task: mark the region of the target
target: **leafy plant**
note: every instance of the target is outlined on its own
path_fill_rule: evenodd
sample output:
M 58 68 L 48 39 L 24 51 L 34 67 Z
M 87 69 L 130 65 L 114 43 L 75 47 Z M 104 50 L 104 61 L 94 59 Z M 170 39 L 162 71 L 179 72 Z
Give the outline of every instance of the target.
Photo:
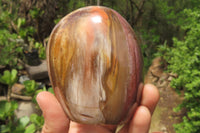
M 42 59 L 46 59 L 46 50 L 44 46 L 42 46 L 44 45 L 38 42 L 35 43 L 35 48 L 38 49 L 39 54 L 39 58 Z
M 21 117 L 18 121 L 17 119 L 15 124 L 11 123 L 10 126 L 11 124 L 10 131 L 10 132 L 15 133 L 24 132 L 26 128 L 27 125 L 29 124 L 30 120 L 28 116 L 25 116 Z
M 30 14 L 32 18 L 34 18 L 41 17 L 44 13 L 44 11 L 39 9 L 35 7 L 31 10 L 30 9 Z
M 12 69 L 11 71 L 5 70 L 3 74 L 4 75 L 0 75 L 0 83 L 2 83 L 10 86 L 8 87 L 10 87 L 16 82 L 18 78 L 17 77 L 17 73 L 18 73 L 16 69 Z
M 35 121 L 38 122 L 40 124 L 39 122 L 41 121 L 41 124 L 39 127 L 38 124 L 36 128 L 35 124 L 31 124 L 32 120 L 33 121 L 31 117 L 32 117 L 31 115 L 30 119 L 28 116 L 24 116 L 19 119 L 17 119 L 14 117 L 14 113 L 11 114 L 7 114 L 7 115 L 9 118 L 7 122 L 7 123 L 0 125 L 0 129 L 1 133 L 22 133 L 20 132 L 29 133 L 33 133 L 38 130 L 41 129 L 41 125 L 42 125 L 43 125 L 42 120 L 44 118 L 42 118 L 38 120 Z M 16 104 L 11 106 L 12 112 L 14 112 L 15 109 L 17 109 L 12 107 L 16 107 L 17 103 L 14 103 Z M 9 105 L 7 104 L 12 102 L 7 102 L 5 102 L 7 101 L 4 102 L 7 107 Z M 39 118 L 41 117 L 39 116 L 38 116 Z
M 18 59 L 22 58 L 23 51 L 22 44 L 23 46 L 23 41 L 21 41 L 21 39 L 17 34 L 13 33 L 14 34 L 9 33 L 9 31 L 5 30 L 0 30 L 0 56 L 1 56 L 0 60 L 0 64 L 3 65 L 8 65 L 12 67 L 16 67 L 18 62 Z
M 53 88 L 51 86 L 49 89 L 48 87 L 48 92 L 52 92 L 50 93 L 55 94 Z
M 35 133 L 37 131 L 41 130 L 44 123 L 44 118 L 41 116 L 36 115 L 38 114 L 31 114 L 30 119 L 28 117 L 24 117 L 27 119 L 21 119 L 23 120 L 19 119 L 23 122 L 20 122 L 23 124 L 20 124 L 22 128 L 21 128 L 24 132 L 25 133 Z M 19 125 L 18 128 L 19 130 Z
M 24 94 L 29 96 L 33 96 L 38 88 L 38 84 L 33 80 L 27 80 L 26 82 L 25 80 L 23 84 L 25 85 L 25 89 Z
M 35 125 L 33 124 L 32 124 L 27 127 L 26 128 L 25 132 L 23 133 L 35 133 L 36 129 Z
M 2 76 L 0 73 L 0 83 L 8 85 L 7 99 L 10 100 L 11 91 L 11 87 L 15 84 L 13 83 L 16 83 L 18 79 L 17 74 L 18 73 L 16 69 L 12 69 L 11 71 L 5 70 Z
M 0 120 L 6 122 L 1 125 L 0 124 L 0 129 L 1 133 L 6 133 L 10 132 L 15 133 L 23 132 L 25 128 L 25 127 L 28 123 L 29 122 L 29 118 L 27 116 L 25 117 L 20 118 L 19 120 L 15 118 L 14 112 L 18 107 L 18 103 L 15 101 L 9 101 L 11 102 L 5 101 L 0 101 Z
M 3 133 L 9 133 L 7 132 L 14 133 L 18 133 L 22 132 L 27 133 L 34 133 L 39 130 L 41 130 L 42 127 L 44 123 L 44 119 L 43 116 L 39 116 L 36 114 L 32 114 L 29 119 L 29 117 L 25 116 L 18 119 L 15 116 L 14 112 L 18 107 L 18 103 L 15 101 L 9 101 L 11 102 L 5 101 L 0 101 L 0 120 L 5 122 L 0 125 L 0 131 Z M 25 92 L 23 92 L 27 95 L 30 95 L 34 97 L 33 100 L 36 102 L 35 98 L 38 93 L 44 90 L 45 89 L 38 89 L 38 84 L 33 80 L 27 80 L 29 81 L 24 81 L 25 88 Z M 16 80 L 6 80 L 9 78 L 4 78 L 9 74 L 4 74 L 2 79 L 7 79 L 2 81 L 4 81 L 4 83 L 14 84 L 12 83 L 15 83 L 10 81 L 15 81 Z M 7 73 L 10 71 L 6 71 L 3 73 Z
M 186 9 L 188 10 L 184 10 L 183 14 L 185 14 L 184 21 L 182 18 L 181 28 L 186 31 L 186 35 L 184 39 L 185 40 L 179 40 L 176 38 L 173 39 L 173 47 L 160 47 L 161 52 L 164 56 L 163 55 L 164 59 L 168 62 L 168 71 L 178 74 L 178 77 L 172 80 L 171 85 L 173 88 L 180 89 L 184 90 L 184 100 L 182 104 L 178 106 L 175 110 L 178 111 L 182 108 L 185 108 L 187 111 L 187 115 L 183 117 L 183 121 L 179 124 L 174 125 L 175 128 L 177 133 L 184 133 L 182 132 L 191 133 L 196 133 L 200 132 L 200 77 L 200 24 L 200 14 L 199 10 L 192 10 Z
M 33 114 L 30 116 L 30 120 L 32 124 L 29 126 L 33 125 L 35 126 L 32 126 L 32 128 L 35 127 L 35 130 L 41 130 L 44 123 L 44 117 L 42 116 L 40 116 L 36 114 Z M 27 133 L 28 133 L 28 132 L 27 131 Z
M 23 57 L 23 46 L 24 42 L 21 37 L 16 33 L 18 33 L 18 29 L 24 24 L 24 19 L 18 18 L 17 20 L 18 15 L 17 14 L 17 8 L 13 6 L 17 6 L 17 4 L 9 0 L 10 1 L 4 2 L 6 1 L 0 1 L 0 13 L 1 11 L 0 20 L 0 61 L 0 65 L 8 66 L 12 68 L 17 68 L 18 66 L 17 64 L 19 60 L 21 60 Z
M 18 105 L 16 101 L 6 102 L 8 101 L 0 101 L 0 111 L 1 109 L 0 114 L 0 120 L 5 120 L 9 117 L 14 115 L 15 108 L 16 110 L 18 107 Z

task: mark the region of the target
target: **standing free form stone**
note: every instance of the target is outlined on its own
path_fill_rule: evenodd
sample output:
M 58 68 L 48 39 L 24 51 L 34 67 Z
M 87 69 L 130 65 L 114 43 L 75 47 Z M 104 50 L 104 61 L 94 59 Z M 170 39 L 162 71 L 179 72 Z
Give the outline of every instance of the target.
M 74 121 L 87 124 L 118 124 L 126 122 L 132 117 L 134 112 L 140 101 L 140 96 L 143 86 L 141 82 L 142 68 L 142 56 L 137 41 L 136 37 L 131 27 L 124 18 L 115 11 L 109 8 L 98 6 L 91 6 L 76 10 L 63 18 L 55 27 L 51 34 L 50 39 L 48 44 L 47 55 L 49 74 L 56 96 L 69 118 Z

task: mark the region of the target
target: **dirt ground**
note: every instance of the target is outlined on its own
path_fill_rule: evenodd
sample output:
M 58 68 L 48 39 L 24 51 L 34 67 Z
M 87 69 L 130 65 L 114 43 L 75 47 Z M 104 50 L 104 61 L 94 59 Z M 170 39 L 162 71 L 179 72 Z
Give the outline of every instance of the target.
M 158 89 L 160 93 L 160 99 L 158 104 L 152 117 L 152 121 L 150 131 L 149 133 L 175 133 L 175 131 L 173 125 L 177 123 L 181 122 L 182 118 L 185 113 L 185 110 L 181 110 L 180 112 L 174 112 L 173 109 L 183 101 L 183 93 L 182 93 L 179 95 L 175 90 L 170 87 L 170 82 L 172 79 L 177 77 L 177 75 L 175 74 L 166 73 L 163 71 L 163 67 L 160 58 L 157 58 L 153 60 L 152 65 L 151 65 L 147 74 L 145 77 L 145 83 L 151 83 L 155 85 Z
M 171 133 L 175 133 L 175 131 L 173 125 L 174 124 L 181 122 L 181 119 L 184 114 L 185 111 L 183 109 L 182 111 L 177 113 L 173 111 L 173 108 L 178 107 L 176 106 L 182 102 L 182 96 L 178 95 L 174 90 L 170 88 L 166 89 L 165 88 L 161 88 L 159 89 L 160 93 L 160 100 L 153 115 L 152 120 L 150 131 L 150 133 L 155 132 Z

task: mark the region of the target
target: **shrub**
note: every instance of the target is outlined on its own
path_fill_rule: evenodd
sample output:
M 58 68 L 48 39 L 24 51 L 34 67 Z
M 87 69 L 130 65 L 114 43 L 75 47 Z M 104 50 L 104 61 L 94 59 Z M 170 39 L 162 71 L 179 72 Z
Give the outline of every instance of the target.
M 181 28 L 186 31 L 186 34 L 184 40 L 179 40 L 175 38 L 173 40 L 173 47 L 170 48 L 165 45 L 159 48 L 161 53 L 163 54 L 163 58 L 167 61 L 168 65 L 168 71 L 178 74 L 178 77 L 172 80 L 171 85 L 174 88 L 179 89 L 183 89 L 184 91 L 184 100 L 182 104 L 178 106 L 175 110 L 178 111 L 182 108 L 184 108 L 187 110 L 187 114 L 183 118 L 183 119 L 182 123 L 174 125 L 175 129 L 177 133 L 199 133 L 200 131 L 200 11 L 193 11 L 188 9 L 183 12 L 184 16 L 184 20 L 182 20 L 181 24 Z

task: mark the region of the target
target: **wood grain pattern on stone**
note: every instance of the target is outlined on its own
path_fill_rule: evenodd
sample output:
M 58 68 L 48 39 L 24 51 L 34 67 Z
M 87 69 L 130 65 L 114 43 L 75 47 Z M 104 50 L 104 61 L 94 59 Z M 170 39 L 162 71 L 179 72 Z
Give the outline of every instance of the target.
M 89 124 L 116 124 L 123 123 L 130 119 L 139 103 L 140 97 L 140 93 L 143 87 L 142 82 L 142 57 L 136 37 L 131 27 L 124 18 L 115 11 L 109 8 L 98 6 L 91 6 L 76 10 L 63 18 L 55 27 L 51 34 L 47 51 L 47 56 L 49 75 L 57 98 L 61 104 L 64 110 L 70 119 L 77 122 Z

